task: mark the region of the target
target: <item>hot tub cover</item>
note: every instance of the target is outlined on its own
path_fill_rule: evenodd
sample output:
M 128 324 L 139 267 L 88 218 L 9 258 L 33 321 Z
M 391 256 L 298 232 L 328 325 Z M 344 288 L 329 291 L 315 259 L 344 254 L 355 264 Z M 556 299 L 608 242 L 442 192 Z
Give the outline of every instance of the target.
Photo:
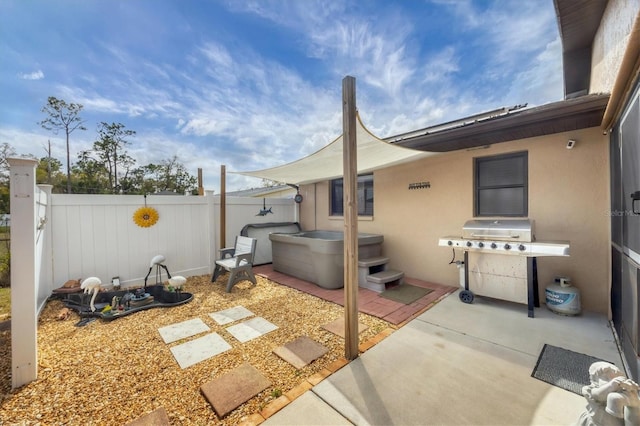
M 343 136 L 341 135 L 328 145 L 308 156 L 290 163 L 268 169 L 249 171 L 229 172 L 239 174 L 266 179 L 278 182 L 297 185 L 306 184 L 343 177 Z M 368 173 L 372 171 L 438 154 L 434 152 L 427 152 L 403 147 L 386 142 L 372 134 L 362 123 L 358 113 L 356 129 L 358 174 Z

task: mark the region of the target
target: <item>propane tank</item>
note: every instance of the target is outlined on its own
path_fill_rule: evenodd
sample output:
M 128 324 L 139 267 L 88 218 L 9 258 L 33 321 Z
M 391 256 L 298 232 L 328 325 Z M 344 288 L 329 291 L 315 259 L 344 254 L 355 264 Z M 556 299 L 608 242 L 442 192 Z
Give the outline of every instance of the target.
M 553 312 L 558 314 L 571 316 L 580 314 L 581 310 L 580 295 L 580 290 L 572 286 L 569 277 L 556 277 L 554 283 L 546 287 L 545 291 L 546 295 L 546 303 L 548 308 Z

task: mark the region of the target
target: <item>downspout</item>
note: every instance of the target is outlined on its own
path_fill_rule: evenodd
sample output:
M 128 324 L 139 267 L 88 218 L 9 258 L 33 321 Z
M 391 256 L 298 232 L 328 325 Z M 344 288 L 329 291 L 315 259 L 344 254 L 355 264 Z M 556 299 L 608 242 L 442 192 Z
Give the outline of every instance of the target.
M 613 125 L 614 120 L 618 117 L 621 111 L 631 94 L 632 83 L 637 77 L 640 70 L 640 15 L 637 15 L 633 26 L 629 36 L 629 42 L 625 51 L 616 80 L 612 89 L 609 101 L 605 110 L 601 126 L 607 132 Z

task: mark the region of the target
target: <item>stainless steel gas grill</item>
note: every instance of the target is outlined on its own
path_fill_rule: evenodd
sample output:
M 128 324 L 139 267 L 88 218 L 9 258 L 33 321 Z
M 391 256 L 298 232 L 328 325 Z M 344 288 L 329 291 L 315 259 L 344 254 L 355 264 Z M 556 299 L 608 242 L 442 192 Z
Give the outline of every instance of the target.
M 570 246 L 569 241 L 536 241 L 534 234 L 534 221 L 527 219 L 502 219 L 498 220 L 468 220 L 463 227 L 462 236 L 446 236 L 439 239 L 439 246 L 449 247 L 463 250 L 465 271 L 464 290 L 460 292 L 460 299 L 466 303 L 472 303 L 474 294 L 528 304 L 528 317 L 534 317 L 534 307 L 539 307 L 536 258 L 543 256 L 569 256 Z

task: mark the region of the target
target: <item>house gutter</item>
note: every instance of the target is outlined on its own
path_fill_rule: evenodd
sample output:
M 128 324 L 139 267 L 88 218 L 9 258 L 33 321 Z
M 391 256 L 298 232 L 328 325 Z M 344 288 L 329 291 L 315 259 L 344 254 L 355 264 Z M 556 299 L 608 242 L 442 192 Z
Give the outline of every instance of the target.
M 640 15 L 637 15 L 633 26 L 629 36 L 629 41 L 622 60 L 618 74 L 611 92 L 610 98 L 604 113 L 601 127 L 606 131 L 612 128 L 614 121 L 618 118 L 632 91 L 634 81 L 638 78 L 638 74 L 640 71 Z

